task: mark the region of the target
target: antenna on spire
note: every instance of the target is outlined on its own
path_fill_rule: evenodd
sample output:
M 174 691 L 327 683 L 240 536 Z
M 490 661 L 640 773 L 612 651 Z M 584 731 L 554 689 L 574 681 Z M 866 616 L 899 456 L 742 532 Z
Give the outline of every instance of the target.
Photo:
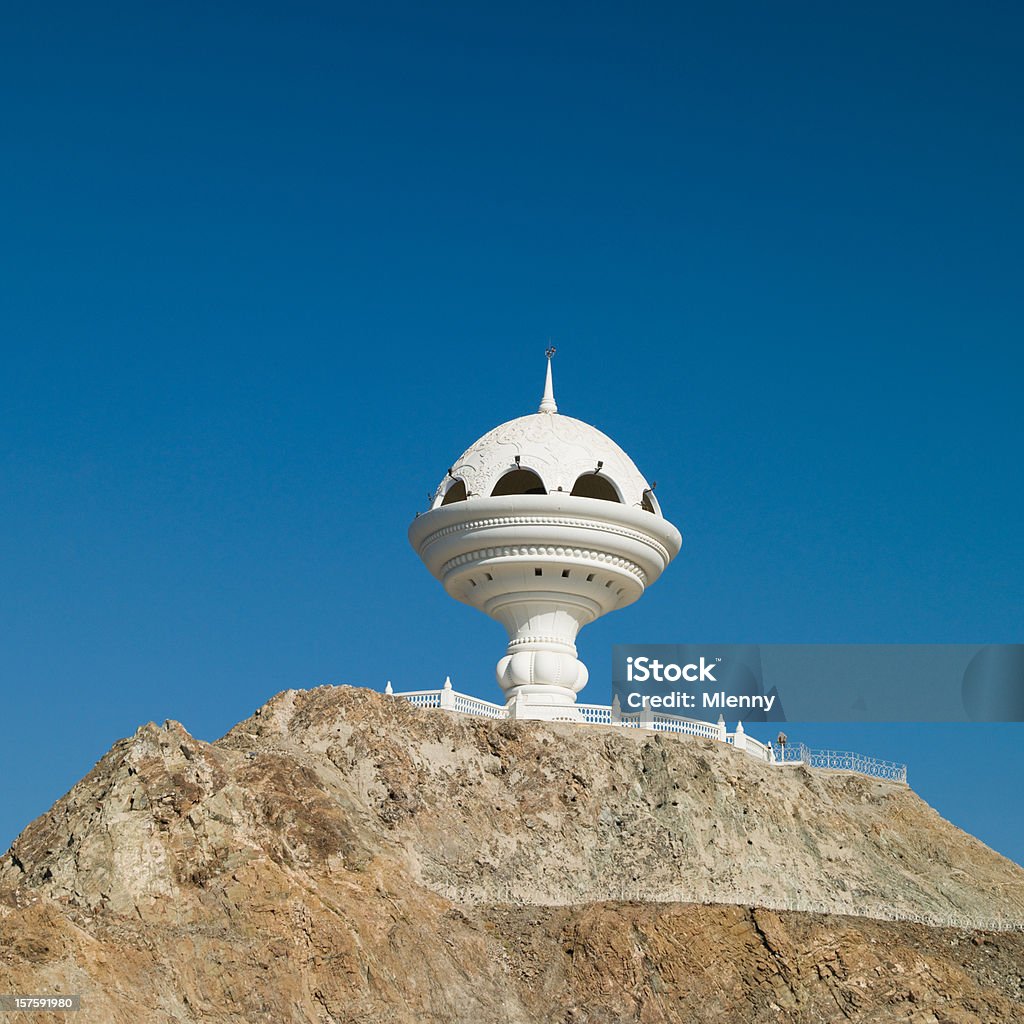
M 549 338 L 549 346 L 546 350 L 547 364 L 545 386 L 543 395 L 538 412 L 543 413 L 557 413 L 557 406 L 554 400 L 551 363 L 556 352 L 556 348 L 550 344 Z

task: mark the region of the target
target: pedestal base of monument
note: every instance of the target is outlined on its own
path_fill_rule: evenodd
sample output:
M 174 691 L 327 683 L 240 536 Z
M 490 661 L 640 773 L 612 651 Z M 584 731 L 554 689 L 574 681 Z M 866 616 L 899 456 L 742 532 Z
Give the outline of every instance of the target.
M 521 691 L 512 696 L 506 703 L 507 715 L 508 719 L 521 721 L 530 720 L 579 723 L 585 723 L 586 719 L 581 709 L 577 707 L 574 701 L 568 701 L 542 692 L 536 693 Z

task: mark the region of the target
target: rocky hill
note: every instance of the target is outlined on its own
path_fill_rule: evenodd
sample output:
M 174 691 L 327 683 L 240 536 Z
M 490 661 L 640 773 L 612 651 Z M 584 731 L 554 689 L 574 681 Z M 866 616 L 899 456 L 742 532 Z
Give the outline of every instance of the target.
M 77 1022 L 300 1022 L 482 1024 L 664 1022 L 1024 1022 L 1024 933 L 971 928 L 990 919 L 1024 920 L 1024 871 L 943 820 L 905 786 L 842 773 L 771 768 L 714 741 L 591 727 L 494 722 L 426 711 L 362 689 L 326 687 L 279 695 L 216 743 L 199 742 L 175 722 L 145 726 L 113 748 L 71 792 L 25 830 L 0 862 L 0 992 L 83 994 Z M 890 919 L 906 915 L 964 922 L 950 928 Z

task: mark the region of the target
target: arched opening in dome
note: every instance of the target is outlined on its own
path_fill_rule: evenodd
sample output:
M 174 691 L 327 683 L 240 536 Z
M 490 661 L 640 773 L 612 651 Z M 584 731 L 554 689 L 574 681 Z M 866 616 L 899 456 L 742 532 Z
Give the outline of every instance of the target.
M 541 479 L 537 474 L 530 470 L 520 468 L 511 471 L 502 476 L 496 483 L 491 493 L 494 496 L 533 494 L 546 494 L 547 492 Z
M 592 472 L 583 474 L 578 477 L 571 491 L 571 495 L 621 503 L 621 499 L 612 483 L 605 477 L 597 473 Z
M 641 503 L 641 507 L 646 511 L 653 514 L 658 514 L 658 510 L 655 505 L 653 491 L 649 488 L 644 490 Z
M 455 483 L 447 490 L 441 503 L 442 506 L 461 501 L 467 500 L 467 491 L 466 486 L 463 480 L 457 479 Z

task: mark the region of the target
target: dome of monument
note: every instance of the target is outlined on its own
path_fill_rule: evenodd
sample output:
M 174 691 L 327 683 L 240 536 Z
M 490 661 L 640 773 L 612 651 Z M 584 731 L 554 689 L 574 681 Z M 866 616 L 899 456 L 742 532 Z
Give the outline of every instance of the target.
M 512 419 L 490 430 L 466 450 L 452 466 L 434 493 L 432 508 L 481 497 L 527 494 L 559 494 L 608 500 L 662 515 L 650 485 L 627 454 L 608 436 L 588 423 L 558 413 L 554 400 L 549 359 L 544 397 L 537 413 Z

